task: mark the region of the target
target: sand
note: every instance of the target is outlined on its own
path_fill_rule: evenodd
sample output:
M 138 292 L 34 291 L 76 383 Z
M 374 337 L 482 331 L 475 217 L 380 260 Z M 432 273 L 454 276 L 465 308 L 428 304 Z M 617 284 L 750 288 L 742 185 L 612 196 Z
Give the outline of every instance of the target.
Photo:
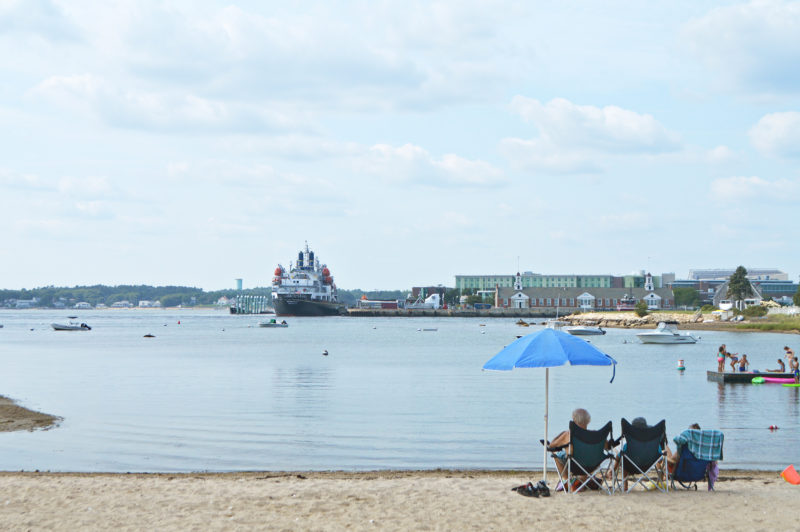
M 5 432 L 23 430 L 28 430 L 28 431 L 51 428 L 57 425 L 61 419 L 55 416 L 38 412 L 19 406 L 12 400 L 4 396 L 0 396 L 0 432 Z
M 797 510 L 800 487 L 786 484 L 776 472 L 723 471 L 716 492 L 698 491 L 663 493 L 642 491 L 610 496 L 595 491 L 573 495 L 557 493 L 548 498 L 528 498 L 509 490 L 537 476 L 527 472 L 445 471 L 334 473 L 115 474 L 0 473 L 0 529 L 9 530 L 302 530 L 510 530 L 562 529 L 625 530 L 636 528 L 654 530 L 767 530 L 800 528 L 800 514 Z

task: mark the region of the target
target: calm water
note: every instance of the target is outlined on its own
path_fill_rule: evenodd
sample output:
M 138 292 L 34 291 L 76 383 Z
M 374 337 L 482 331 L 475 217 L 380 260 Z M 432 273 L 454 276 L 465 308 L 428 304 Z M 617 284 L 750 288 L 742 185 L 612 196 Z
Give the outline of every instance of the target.
M 543 424 L 544 369 L 520 369 L 510 372 L 483 372 L 481 366 L 518 335 L 539 329 L 517 327 L 512 319 L 382 318 L 289 318 L 289 329 L 258 329 L 259 318 L 204 311 L 112 310 L 83 312 L 78 316 L 94 328 L 89 332 L 54 332 L 48 323 L 67 321 L 66 312 L 0 311 L 0 392 L 28 407 L 65 418 L 55 430 L 0 434 L 0 470 L 108 471 L 357 470 L 392 468 L 541 468 Z M 611 418 L 618 434 L 620 417 L 645 416 L 651 423 L 666 417 L 670 439 L 693 422 L 726 432 L 724 467 L 781 468 L 800 461 L 799 389 L 772 385 L 721 385 L 707 381 L 705 371 L 716 367 L 715 350 L 723 341 L 732 352 L 747 353 L 755 369 L 773 368 L 786 342 L 800 352 L 797 336 L 762 333 L 700 332 L 701 341 L 694 345 L 663 346 L 639 344 L 632 330 L 614 330 L 589 340 L 619 361 L 615 382 L 608 367 L 563 367 L 550 370 L 550 435 L 565 428 L 571 409 L 582 405 L 592 413 L 595 428 Z M 676 371 L 678 358 L 686 360 L 686 372 Z

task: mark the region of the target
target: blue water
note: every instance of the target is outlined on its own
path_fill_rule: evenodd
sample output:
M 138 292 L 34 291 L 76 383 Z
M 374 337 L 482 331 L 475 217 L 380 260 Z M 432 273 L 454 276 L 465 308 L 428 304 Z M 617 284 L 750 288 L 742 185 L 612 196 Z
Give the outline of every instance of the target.
M 518 334 L 531 333 L 539 327 L 519 328 L 513 319 L 426 318 L 289 318 L 289 329 L 257 328 L 258 316 L 234 316 L 218 311 L 131 310 L 82 311 L 79 318 L 94 328 L 88 332 L 55 332 L 48 323 L 68 321 L 64 312 L 0 310 L 0 392 L 27 407 L 63 417 L 59 427 L 45 431 L 0 433 L 0 470 L 113 471 L 351 470 L 436 468 L 537 469 L 542 464 L 545 370 L 520 369 L 509 372 L 485 372 L 480 367 Z M 611 329 L 606 336 L 589 339 L 619 362 L 613 384 L 610 367 L 563 367 L 550 369 L 550 436 L 565 428 L 572 408 L 586 407 L 593 416 L 592 428 L 612 420 L 617 434 L 621 417 L 645 416 L 651 423 L 666 418 L 670 439 L 693 422 L 726 432 L 724 467 L 775 469 L 800 462 L 799 389 L 774 385 L 723 385 L 707 381 L 705 371 L 716 368 L 716 348 L 724 342 L 732 352 L 747 353 L 754 369 L 774 368 L 785 344 L 800 348 L 797 336 L 766 333 L 699 332 L 701 341 L 693 345 L 640 345 L 634 331 Z M 677 359 L 684 359 L 687 370 L 676 371 Z

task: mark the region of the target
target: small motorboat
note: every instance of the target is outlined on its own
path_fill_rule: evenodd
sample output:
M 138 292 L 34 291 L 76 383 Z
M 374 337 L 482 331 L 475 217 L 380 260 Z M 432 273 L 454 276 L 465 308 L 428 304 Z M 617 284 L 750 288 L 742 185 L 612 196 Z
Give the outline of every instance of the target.
M 564 327 L 563 330 L 568 333 L 574 335 L 582 336 L 595 335 L 605 335 L 606 331 L 599 327 L 581 325 L 579 326 L 574 326 Z
M 87 331 L 91 330 L 91 327 L 85 323 L 79 323 L 71 321 L 67 324 L 50 323 L 52 328 L 57 331 Z
M 655 331 L 651 331 L 640 333 L 636 335 L 642 343 L 673 344 L 681 344 L 696 343 L 697 339 L 689 333 L 682 333 L 677 330 L 677 322 L 671 321 L 669 322 L 660 322 Z
M 259 327 L 267 328 L 284 327 L 288 327 L 288 323 L 284 320 L 280 322 L 277 322 L 275 318 L 265 322 L 261 322 L 259 323 Z

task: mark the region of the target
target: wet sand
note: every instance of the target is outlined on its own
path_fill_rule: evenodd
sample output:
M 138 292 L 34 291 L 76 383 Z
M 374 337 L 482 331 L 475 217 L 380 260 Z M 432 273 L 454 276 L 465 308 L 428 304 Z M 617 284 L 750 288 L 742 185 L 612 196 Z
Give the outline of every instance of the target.
M 609 496 L 594 491 L 570 496 L 558 492 L 547 498 L 527 498 L 509 490 L 539 476 L 529 472 L 454 471 L 289 473 L 164 474 L 0 473 L 0 528 L 7 530 L 252 530 L 513 530 L 560 529 L 622 530 L 645 527 L 654 530 L 767 530 L 799 528 L 796 509 L 800 487 L 787 484 L 774 472 L 722 471 L 716 492 L 707 492 L 703 483 L 699 491 L 682 491 L 665 494 L 645 491 Z
M 17 405 L 14 401 L 4 396 L 0 396 L 0 432 L 6 432 L 22 430 L 32 431 L 51 428 L 57 425 L 62 419 L 52 415 L 34 411 Z

